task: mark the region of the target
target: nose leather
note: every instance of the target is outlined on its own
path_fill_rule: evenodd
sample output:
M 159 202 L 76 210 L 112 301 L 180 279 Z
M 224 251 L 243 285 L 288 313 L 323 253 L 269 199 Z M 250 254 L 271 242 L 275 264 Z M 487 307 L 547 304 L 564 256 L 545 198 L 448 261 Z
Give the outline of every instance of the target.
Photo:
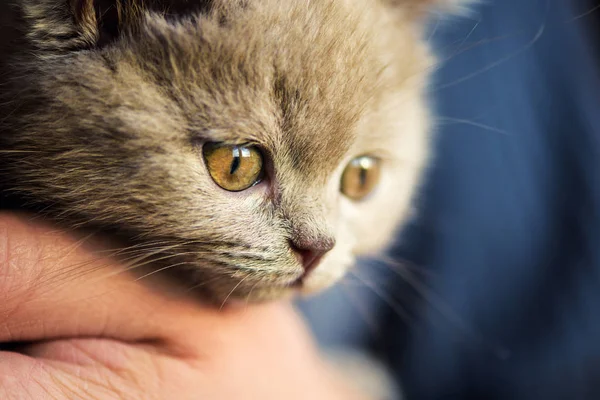
M 298 256 L 303 267 L 304 271 L 303 279 L 304 278 L 317 268 L 324 255 L 334 247 L 335 241 L 328 237 L 327 238 L 323 238 L 311 240 L 292 240 L 291 247 Z

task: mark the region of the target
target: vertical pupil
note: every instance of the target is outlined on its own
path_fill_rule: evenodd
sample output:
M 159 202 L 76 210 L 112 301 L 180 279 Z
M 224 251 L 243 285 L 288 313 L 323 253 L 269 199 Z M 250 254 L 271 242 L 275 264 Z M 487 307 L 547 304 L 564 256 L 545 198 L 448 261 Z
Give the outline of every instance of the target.
M 367 176 L 368 170 L 365 168 L 361 166 L 360 168 L 359 177 L 360 186 L 361 188 L 365 186 L 367 180 Z
M 232 149 L 232 155 L 233 159 L 230 168 L 230 175 L 232 175 L 237 171 L 239 167 L 241 162 L 240 159 L 241 158 L 239 146 L 238 148 L 237 146 Z

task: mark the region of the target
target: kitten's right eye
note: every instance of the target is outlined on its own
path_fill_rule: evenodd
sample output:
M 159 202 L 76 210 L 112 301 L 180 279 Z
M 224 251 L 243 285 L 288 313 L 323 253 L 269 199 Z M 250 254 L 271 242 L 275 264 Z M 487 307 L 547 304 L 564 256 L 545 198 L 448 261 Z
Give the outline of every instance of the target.
M 227 191 L 236 192 L 245 190 L 261 182 L 264 173 L 264 163 L 262 154 L 259 149 L 254 146 L 232 145 L 210 142 L 203 145 L 203 154 L 209 173 L 216 184 Z

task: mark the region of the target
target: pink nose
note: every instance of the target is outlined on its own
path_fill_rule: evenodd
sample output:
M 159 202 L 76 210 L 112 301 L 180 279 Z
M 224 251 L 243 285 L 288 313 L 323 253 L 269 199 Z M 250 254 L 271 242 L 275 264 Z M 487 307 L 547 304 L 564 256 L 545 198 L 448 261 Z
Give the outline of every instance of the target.
M 302 264 L 304 271 L 303 279 L 307 277 L 318 266 L 324 255 L 332 249 L 333 249 L 336 240 L 329 238 L 313 240 L 293 240 L 291 243 L 292 250 L 297 254 Z

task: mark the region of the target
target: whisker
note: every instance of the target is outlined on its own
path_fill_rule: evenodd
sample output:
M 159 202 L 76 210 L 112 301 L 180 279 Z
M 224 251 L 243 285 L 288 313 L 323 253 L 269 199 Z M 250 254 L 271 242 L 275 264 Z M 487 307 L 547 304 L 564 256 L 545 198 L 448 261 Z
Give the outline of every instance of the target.
M 399 268 L 404 270 L 400 272 L 405 272 L 418 273 L 425 276 L 432 277 L 437 275 L 436 273 L 425 268 L 422 268 L 407 260 L 401 261 L 396 260 L 386 255 L 379 255 L 370 257 L 375 262 L 389 268 L 391 270 Z M 398 273 L 400 271 L 392 271 Z
M 171 264 L 153 271 L 135 279 L 135 281 L 139 281 L 148 277 L 166 270 L 174 268 L 178 266 L 185 265 L 190 265 L 194 263 L 187 261 L 182 261 L 184 262 L 180 262 L 173 264 Z
M 70 265 L 65 268 L 63 268 L 57 273 L 50 274 L 47 279 L 41 282 L 47 284 L 51 280 L 56 280 L 66 275 L 70 278 L 79 278 L 87 274 L 98 271 L 98 267 L 91 269 L 83 268 L 100 260 L 96 258 L 94 258 L 84 262 Z M 129 270 L 128 266 L 160 253 L 164 250 L 163 249 L 159 249 L 134 258 L 122 260 L 120 261 L 132 261 L 125 264 L 126 268 L 119 270 L 116 274 L 123 272 Z M 83 273 L 74 275 L 73 271 L 78 271 Z M 111 261 L 107 261 L 103 266 L 108 266 Z M 105 278 L 115 275 L 115 273 L 107 275 Z
M 347 286 L 347 282 L 341 281 L 339 286 L 342 291 L 344 295 L 349 301 L 354 309 L 360 317 L 360 318 L 364 320 L 369 330 L 373 336 L 376 340 L 380 340 L 382 336 L 381 331 L 381 327 L 379 323 L 373 317 L 373 313 L 369 310 L 365 308 L 363 303 L 357 295 L 351 288 Z
M 476 21 L 474 25 L 468 33 L 462 40 L 458 47 L 461 48 L 459 47 L 463 46 L 466 42 L 471 36 L 475 31 L 480 24 L 481 23 L 481 19 L 480 19 Z
M 110 260 L 92 268 L 85 268 L 98 262 L 101 259 L 91 259 L 84 262 L 70 265 L 62 268 L 56 273 L 48 274 L 44 279 L 37 282 L 37 286 L 46 286 L 51 282 L 63 282 L 59 285 L 54 284 L 49 290 L 54 290 L 58 287 L 60 287 L 67 283 L 83 277 L 113 265 Z M 171 258 L 171 257 L 191 254 L 198 255 L 204 252 L 198 251 L 179 253 L 175 255 L 167 255 L 161 254 L 165 251 L 178 247 L 177 245 L 172 245 L 167 247 L 155 249 L 140 256 L 133 257 L 120 261 L 127 261 L 123 267 L 115 271 L 111 268 L 111 272 L 98 277 L 98 280 L 105 279 L 124 273 L 126 273 L 149 264 Z M 158 272 L 159 271 L 155 271 L 145 276 Z M 63 277 L 70 278 L 63 280 Z
M 405 321 L 410 322 L 412 319 L 407 310 L 390 296 L 374 284 L 367 280 L 362 277 L 354 271 L 350 270 L 349 273 L 355 277 L 374 293 L 382 299 L 398 316 L 402 317 Z
M 250 302 L 251 296 L 254 290 L 258 285 L 260 282 L 261 281 L 257 281 L 251 288 L 247 295 L 246 294 L 245 303 L 245 308 L 244 313 L 246 313 Z
M 187 293 L 206 285 L 210 284 L 219 280 L 223 278 L 218 276 L 217 277 L 213 277 L 213 278 L 208 280 L 204 280 L 201 282 L 190 287 L 186 288 L 185 293 Z
M 225 298 L 222 303 L 219 309 L 219 311 L 221 311 L 225 305 L 227 301 L 234 292 L 246 279 L 250 277 L 250 275 L 247 275 L 241 279 L 233 288 Z
M 403 280 L 416 290 L 421 297 L 451 321 L 457 322 L 461 325 L 465 325 L 465 323 L 455 312 L 445 305 L 443 300 L 437 296 L 434 291 L 418 280 L 419 279 L 406 268 L 401 268 L 411 264 L 407 261 L 403 262 L 399 262 L 395 260 L 388 259 L 384 265 L 390 270 L 398 275 Z M 386 259 L 382 257 L 382 261 Z
M 584 12 L 578 15 L 577 15 L 566 21 L 566 23 L 571 23 L 583 18 L 584 18 L 597 11 L 600 10 L 600 4 L 598 4 L 596 5 Z
M 493 127 L 485 124 L 466 119 L 455 118 L 449 117 L 437 117 L 442 122 L 446 122 L 469 125 L 480 128 L 489 131 L 506 135 L 510 134 L 508 131 L 498 128 Z
M 533 38 L 524 46 L 520 49 L 496 61 L 491 63 L 484 67 L 462 77 L 448 83 L 440 85 L 435 88 L 435 91 L 446 89 L 450 87 L 455 86 L 461 83 L 471 79 L 488 71 L 493 69 L 506 62 L 514 58 L 524 52 L 528 50 L 541 38 L 545 30 L 546 25 L 547 24 L 543 23 L 538 30 Z
M 203 252 L 194 251 L 192 252 L 185 252 L 179 253 L 175 255 L 167 254 L 169 255 L 160 255 L 161 251 L 157 251 L 149 255 L 141 257 L 135 261 L 142 260 L 146 260 L 142 263 L 127 265 L 125 268 L 117 272 L 117 273 L 129 272 L 135 269 L 138 269 L 144 266 L 160 261 L 166 260 L 172 258 L 176 256 L 193 255 L 203 254 Z M 146 259 L 153 255 L 159 255 L 160 257 L 153 259 L 147 260 Z M 207 254 L 211 254 L 208 251 Z M 113 274 L 107 276 L 113 276 Z
M 440 20 L 439 15 L 435 22 L 435 24 L 433 28 L 429 34 L 426 40 L 429 42 L 433 39 L 434 35 L 436 34 L 440 24 Z
M 494 352 L 498 357 L 503 358 L 507 350 L 496 344 L 490 343 L 478 329 L 472 326 L 463 318 L 438 295 L 430 288 L 420 281 L 407 268 L 394 268 L 389 270 L 394 272 L 414 289 L 420 296 L 424 300 L 436 311 L 455 327 L 459 329 L 464 334 L 474 340 L 484 345 Z M 396 261 L 396 266 L 400 266 Z
M 114 255 L 118 255 L 122 253 L 125 253 L 131 250 L 135 250 L 140 249 L 144 252 L 146 247 L 155 247 L 164 244 L 172 243 L 169 241 L 164 240 L 162 241 L 154 241 L 142 243 L 139 243 L 132 245 L 124 247 L 120 247 L 115 249 L 102 249 L 95 252 L 98 254 L 108 253 Z M 182 246 L 188 243 L 180 243 L 182 244 L 177 244 L 177 246 Z
M 0 150 L 0 154 L 27 154 L 38 153 L 42 153 L 41 151 L 27 150 Z

